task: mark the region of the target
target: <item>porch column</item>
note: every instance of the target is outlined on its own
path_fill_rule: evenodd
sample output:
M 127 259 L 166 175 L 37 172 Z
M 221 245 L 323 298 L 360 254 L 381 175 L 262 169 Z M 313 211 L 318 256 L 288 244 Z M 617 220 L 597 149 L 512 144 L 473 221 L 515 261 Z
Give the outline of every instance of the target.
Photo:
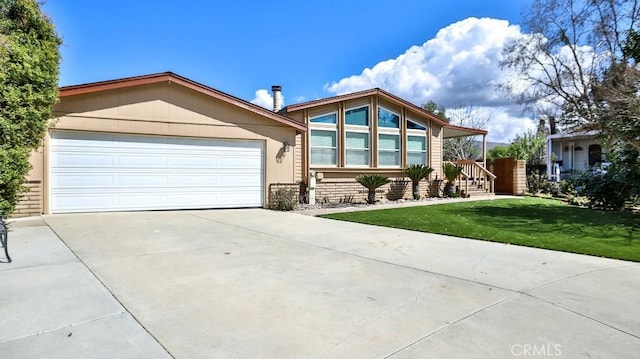
M 483 134 L 483 145 L 482 149 L 483 157 L 482 156 L 483 166 L 486 168 L 488 168 L 487 161 L 487 147 L 486 134 Z

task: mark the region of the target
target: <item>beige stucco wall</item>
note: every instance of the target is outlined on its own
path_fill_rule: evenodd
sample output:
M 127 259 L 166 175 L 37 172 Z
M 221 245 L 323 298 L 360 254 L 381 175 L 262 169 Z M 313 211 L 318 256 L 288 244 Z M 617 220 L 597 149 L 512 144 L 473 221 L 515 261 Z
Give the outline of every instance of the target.
M 295 162 L 301 151 L 296 150 L 296 129 L 263 116 L 247 109 L 208 96 L 176 84 L 161 83 L 62 98 L 54 109 L 54 118 L 50 131 L 62 131 L 66 130 L 166 136 L 191 137 L 261 141 L 265 144 L 265 185 L 264 204 L 267 205 L 268 187 L 270 183 L 293 183 L 296 179 Z M 32 156 L 31 162 L 33 167 L 28 180 L 43 181 L 42 192 L 43 212 L 48 214 L 48 199 L 49 193 L 47 179 L 48 157 L 47 153 L 49 140 L 45 138 L 44 147 Z M 283 150 L 283 145 L 286 141 L 292 147 L 288 153 Z

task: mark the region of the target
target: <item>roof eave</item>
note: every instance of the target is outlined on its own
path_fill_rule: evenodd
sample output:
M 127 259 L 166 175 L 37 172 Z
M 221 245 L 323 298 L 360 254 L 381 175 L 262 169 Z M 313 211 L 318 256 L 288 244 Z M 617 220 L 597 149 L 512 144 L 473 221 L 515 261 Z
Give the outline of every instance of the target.
M 119 89 L 165 82 L 175 83 L 211 97 L 234 104 L 239 107 L 264 116 L 276 121 L 294 128 L 299 131 L 306 132 L 307 126 L 281 114 L 269 110 L 249 102 L 178 75 L 170 72 L 152 74 L 85 84 L 69 86 L 59 88 L 59 98 L 93 93 L 104 91 Z

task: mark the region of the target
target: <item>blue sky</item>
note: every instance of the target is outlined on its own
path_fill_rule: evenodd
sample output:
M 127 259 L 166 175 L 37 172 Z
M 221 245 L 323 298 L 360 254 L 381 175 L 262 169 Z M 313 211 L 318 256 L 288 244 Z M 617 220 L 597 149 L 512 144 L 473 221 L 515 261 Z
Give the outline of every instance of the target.
M 256 91 L 278 84 L 282 85 L 286 104 L 319 98 L 369 87 L 382 87 L 419 105 L 431 99 L 450 107 L 456 104 L 472 105 L 499 108 L 493 99 L 472 95 L 467 101 L 456 88 L 484 86 L 484 90 L 496 87 L 490 80 L 474 78 L 473 73 L 463 74 L 469 66 L 456 60 L 459 53 L 477 52 L 477 43 L 482 42 L 481 49 L 489 49 L 486 34 L 499 33 L 519 22 L 525 0 L 445 1 L 247 1 L 105 1 L 49 0 L 42 8 L 52 19 L 63 40 L 60 86 L 70 85 L 166 71 L 171 71 L 238 97 L 261 104 L 265 102 Z M 441 31 L 441 43 L 451 41 L 457 48 L 449 52 L 450 60 L 442 58 L 438 67 L 429 62 L 431 50 L 444 46 L 434 41 L 425 47 Z M 420 58 L 401 67 L 388 65 L 407 53 L 421 51 L 425 49 Z M 513 124 L 523 117 L 512 104 L 501 104 Z M 516 132 L 503 130 L 507 124 L 500 123 L 495 132 L 493 140 L 506 140 Z M 494 48 L 482 61 L 472 55 L 468 61 L 473 65 L 483 61 L 496 63 Z M 508 20 L 504 23 L 486 22 L 460 22 L 469 18 L 487 18 Z M 421 78 L 422 73 L 426 83 L 411 83 L 412 90 L 407 90 L 407 76 Z M 443 63 L 457 63 L 456 68 L 447 67 L 446 72 Z M 439 86 L 430 85 L 435 78 L 441 80 Z M 398 77 L 393 71 L 405 73 L 405 77 Z M 485 93 L 475 88 L 473 94 Z M 263 89 L 262 98 L 269 95 Z M 375 70 L 372 75 L 364 69 Z M 420 92 L 421 86 L 430 90 Z

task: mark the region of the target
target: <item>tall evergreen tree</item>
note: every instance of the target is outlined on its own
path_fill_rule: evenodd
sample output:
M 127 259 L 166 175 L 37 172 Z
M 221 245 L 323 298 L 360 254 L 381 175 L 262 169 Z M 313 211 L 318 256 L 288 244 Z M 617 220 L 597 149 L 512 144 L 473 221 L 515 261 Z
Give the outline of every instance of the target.
M 57 99 L 57 88 L 60 58 L 58 46 L 62 43 L 50 19 L 41 12 L 39 5 L 35 0 L 0 0 L 0 214 L 8 214 L 14 209 L 19 197 L 25 177 L 29 170 L 29 158 L 31 151 L 38 147 L 46 131 L 48 122 L 51 117 L 53 106 Z

